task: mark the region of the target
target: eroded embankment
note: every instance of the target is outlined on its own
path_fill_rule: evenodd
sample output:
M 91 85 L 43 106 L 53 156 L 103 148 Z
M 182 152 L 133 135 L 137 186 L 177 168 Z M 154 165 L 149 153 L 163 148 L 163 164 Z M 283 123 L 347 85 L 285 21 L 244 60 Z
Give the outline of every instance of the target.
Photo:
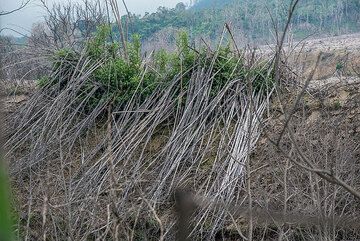
M 355 218 L 358 214 L 359 202 L 340 186 L 330 184 L 313 173 L 303 169 L 287 158 L 268 140 L 277 138 L 287 120 L 285 113 L 289 111 L 299 92 L 298 88 L 285 89 L 269 102 L 255 95 L 257 115 L 253 115 L 243 107 L 247 105 L 244 93 L 239 96 L 234 85 L 229 85 L 213 102 L 209 102 L 210 85 L 205 77 L 200 73 L 192 79 L 193 86 L 187 99 L 180 102 L 179 109 L 174 108 L 173 93 L 177 93 L 180 80 L 176 80 L 163 97 L 148 102 L 137 111 L 118 112 L 113 116 L 114 120 L 104 125 L 96 125 L 82 118 L 78 125 L 71 125 L 80 118 L 72 113 L 73 109 L 68 107 L 72 100 L 65 98 L 55 100 L 38 94 L 37 106 L 22 110 L 23 116 L 41 112 L 39 124 L 37 118 L 30 119 L 36 124 L 29 128 L 23 123 L 24 130 L 19 139 L 26 148 L 17 154 L 19 159 L 12 157 L 15 170 L 14 185 L 19 198 L 22 228 L 30 228 L 30 235 L 35 239 L 48 232 L 49 236 L 59 231 L 59 238 L 70 234 L 76 239 L 85 236 L 100 239 L 117 235 L 108 230 L 119 230 L 121 225 L 125 240 L 126 235 L 139 238 L 160 237 L 163 231 L 173 231 L 175 219 L 170 196 L 173 188 L 185 185 L 199 195 L 208 197 L 210 201 L 206 207 L 198 212 L 193 227 L 205 237 L 226 230 L 239 238 L 239 231 L 246 232 L 249 225 L 248 215 L 240 213 L 235 216 L 228 215 L 226 207 L 235 203 L 246 205 L 249 193 L 245 183 L 249 180 L 254 209 L 271 214 L 263 220 L 254 213 L 254 230 L 270 238 L 282 232 L 288 232 L 288 238 L 309 237 L 334 239 L 339 237 L 352 238 L 360 236 L 350 224 L 348 229 L 334 223 L 320 223 L 304 225 L 304 220 L 317 216 L 325 216 L 324 220 L 339 220 Z M 337 78 L 336 73 L 331 76 L 325 74 L 328 59 L 322 59 L 317 75 L 297 107 L 289 126 L 293 131 L 295 138 L 291 141 L 287 132 L 279 145 L 296 160 L 296 146 L 318 167 L 333 171 L 347 183 L 359 189 L 359 142 L 360 100 L 359 83 L 346 84 L 344 74 L 336 86 L 333 81 L 318 85 L 320 76 Z M 284 223 L 276 219 L 280 212 L 303 220 Z M 249 125 L 254 129 L 250 150 L 246 142 Z M 264 116 L 265 128 L 258 142 L 261 126 L 258 122 L 258 116 Z M 244 178 L 246 161 L 250 161 L 251 179 Z M 60 119 L 70 113 L 70 121 L 65 123 Z M 7 102 L 10 106 L 26 99 L 19 96 L 20 101 Z M 53 223 L 52 227 L 43 226 L 44 221 Z M 337 59 L 335 58 L 328 69 L 333 69 Z M 211 202 L 226 204 L 219 208 Z M 310 59 L 307 69 L 313 68 Z M 67 112 L 56 112 L 63 107 Z M 78 133 L 79 128 L 87 131 Z M 331 230 L 338 230 L 335 234 Z

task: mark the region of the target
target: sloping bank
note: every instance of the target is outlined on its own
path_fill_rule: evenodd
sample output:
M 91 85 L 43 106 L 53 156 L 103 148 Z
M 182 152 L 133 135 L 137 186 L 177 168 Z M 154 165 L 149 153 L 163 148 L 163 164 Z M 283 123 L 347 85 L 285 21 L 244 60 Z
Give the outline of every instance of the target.
M 166 237 L 171 239 L 175 233 L 172 194 L 177 188 L 188 188 L 213 201 L 197 213 L 193 221 L 194 235 L 212 237 L 232 221 L 227 210 L 215 208 L 211 203 L 242 203 L 246 194 L 246 163 L 255 147 L 261 133 L 260 121 L 269 105 L 270 96 L 274 88 L 272 62 L 253 58 L 247 53 L 232 51 L 231 43 L 223 43 L 214 51 L 205 48 L 195 49 L 191 47 L 185 34 L 179 36 L 176 53 L 158 51 L 145 58 L 141 56 L 140 39 L 136 35 L 125 50 L 108 39 L 108 28 L 99 28 L 98 34 L 79 50 L 69 48 L 55 51 L 51 59 L 52 69 L 49 75 L 38 81 L 39 88 L 24 105 L 11 118 L 7 144 L 7 157 L 10 161 L 13 184 L 19 194 L 19 212 L 23 213 L 20 228 L 33 238 L 64 239 L 69 236 L 74 240 L 104 238 L 123 240 L 127 237 Z

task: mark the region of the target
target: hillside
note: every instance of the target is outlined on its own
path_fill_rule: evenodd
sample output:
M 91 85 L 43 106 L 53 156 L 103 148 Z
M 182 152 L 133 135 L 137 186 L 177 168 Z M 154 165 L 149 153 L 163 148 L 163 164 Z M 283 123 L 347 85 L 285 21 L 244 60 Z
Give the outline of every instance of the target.
M 281 35 L 281 44 L 272 42 L 274 34 L 271 30 L 274 25 L 281 29 L 285 25 L 289 0 L 254 0 L 230 1 L 200 0 L 191 9 L 180 3 L 173 9 L 159 8 L 157 12 L 143 16 L 121 16 L 117 0 L 95 0 L 81 4 L 70 2 L 50 7 L 44 23 L 35 26 L 26 44 L 18 46 L 12 38 L 0 38 L 0 60 L 2 75 L 0 79 L 0 101 L 2 105 L 4 136 L 4 165 L 0 167 L 0 179 L 8 180 L 12 195 L 7 198 L 7 187 L 0 187 L 0 208 L 6 209 L 8 233 L 18 240 L 88 240 L 171 241 L 294 240 L 299 241 L 356 240 L 360 239 L 360 127 L 360 33 L 330 36 L 355 31 L 359 23 L 359 1 L 329 0 L 302 0 L 292 19 L 289 33 Z M 323 38 L 300 38 L 315 32 Z M 0 223 L 0 241 L 4 241 Z M 1 174 L 5 169 L 8 177 Z
M 286 21 L 288 8 L 290 0 L 281 1 L 277 0 L 241 0 L 237 1 L 231 0 L 225 1 L 207 0 L 197 1 L 193 7 L 186 9 L 184 5 L 180 3 L 174 9 L 160 8 L 156 13 L 148 14 L 143 17 L 139 16 L 132 16 L 132 23 L 129 28 L 129 33 L 140 33 L 144 39 L 148 39 L 155 35 L 158 31 L 166 31 L 173 28 L 178 29 L 185 29 L 190 33 L 193 38 L 205 37 L 211 41 L 215 40 L 220 36 L 224 23 L 231 23 L 234 33 L 238 40 L 257 42 L 265 42 L 274 40 L 274 27 L 273 18 L 280 29 Z M 300 2 L 292 21 L 291 29 L 295 38 L 303 38 L 311 35 L 315 36 L 328 35 L 339 35 L 358 31 L 360 24 L 360 3 L 356 0 L 305 0 Z
M 113 148 L 114 170 L 108 167 L 108 133 L 101 123 L 85 127 L 87 122 L 81 123 L 82 132 L 68 132 L 70 144 L 75 136 L 80 141 L 70 148 L 63 160 L 58 158 L 56 153 L 47 154 L 42 149 L 58 148 L 56 144 L 57 136 L 52 134 L 61 123 L 53 113 L 58 105 L 67 106 L 63 101 L 73 102 L 66 96 L 58 97 L 54 100 L 48 98 L 38 91 L 25 89 L 31 85 L 18 83 L 19 94 L 13 95 L 13 88 L 8 88 L 9 97 L 5 98 L 6 110 L 13 113 L 12 118 L 19 114 L 28 114 L 46 111 L 41 118 L 47 117 L 55 130 L 42 137 L 53 142 L 32 150 L 27 148 L 28 141 L 22 144 L 22 152 L 40 155 L 32 164 L 32 181 L 26 172 L 17 169 L 27 170 L 31 157 L 15 151 L 12 155 L 12 176 L 20 206 L 32 208 L 31 217 L 25 208 L 21 208 L 21 223 L 31 222 L 31 238 L 35 240 L 44 233 L 51 239 L 68 234 L 56 233 L 63 223 L 67 222 L 66 190 L 62 190 L 61 181 L 67 181 L 73 190 L 71 210 L 77 214 L 74 230 L 87 228 L 100 229 L 88 237 L 102 237 L 111 216 L 122 215 L 120 223 L 133 227 L 133 236 L 141 241 L 147 237 L 160 238 L 163 224 L 169 231 L 168 237 L 172 241 L 173 210 L 169 198 L 150 193 L 146 198 L 157 198 L 156 214 L 157 222 L 141 200 L 145 198 L 145 191 L 157 190 L 160 183 L 166 191 L 167 185 L 184 186 L 191 189 L 201 198 L 194 200 L 199 209 L 196 218 L 206 217 L 206 222 L 202 228 L 202 235 L 210 235 L 214 229 L 219 240 L 239 240 L 248 229 L 247 203 L 241 204 L 242 197 L 246 197 L 246 190 L 240 183 L 243 176 L 242 163 L 237 164 L 228 158 L 227 148 L 242 161 L 244 149 L 238 149 L 236 142 L 230 141 L 238 135 L 242 136 L 243 130 L 239 123 L 246 125 L 242 116 L 229 116 L 230 123 L 221 121 L 229 115 L 219 102 L 211 116 L 206 113 L 214 108 L 211 102 L 205 107 L 207 111 L 201 112 L 196 104 L 205 92 L 200 91 L 205 85 L 206 89 L 209 82 L 198 77 L 194 83 L 202 80 L 201 85 L 193 86 L 202 94 L 193 96 L 194 102 L 188 100 L 184 101 L 186 109 L 179 120 L 172 121 L 169 117 L 169 100 L 158 99 L 139 107 L 138 112 L 130 110 L 128 117 L 114 120 Z M 286 111 L 290 110 L 300 89 L 290 85 L 268 103 L 269 112 L 260 135 L 256 134 L 250 157 L 251 169 L 256 173 L 251 182 L 255 236 L 260 232 L 269 240 L 278 236 L 282 229 L 290 231 L 283 235 L 292 240 L 309 240 L 311 236 L 316 240 L 326 237 L 330 240 L 359 238 L 359 202 L 337 185 L 330 185 L 317 176 L 298 167 L 290 161 L 271 143 L 270 138 L 277 138 L 286 120 Z M 314 163 L 325 168 L 335 167 L 338 176 L 358 189 L 360 184 L 357 176 L 360 169 L 358 144 L 360 140 L 360 111 L 359 78 L 355 72 L 347 72 L 342 76 L 328 70 L 336 70 L 336 64 L 340 58 L 336 53 L 349 51 L 353 59 L 359 59 L 359 35 L 350 35 L 327 39 L 320 39 L 307 42 L 301 62 L 307 63 L 296 74 L 309 73 L 314 67 L 314 59 L 320 51 L 326 51 L 320 62 L 317 74 L 294 113 L 293 125 L 297 144 Z M 229 172 L 238 174 L 232 176 L 238 183 L 234 192 L 240 194 L 238 206 L 231 206 L 234 217 L 215 223 L 224 214 L 216 207 L 228 194 L 217 189 L 219 184 L 226 183 Z M 113 197 L 122 202 L 116 214 L 106 212 L 105 202 L 112 203 Z M 168 167 L 176 178 L 161 184 L 161 176 L 157 179 L 157 172 L 167 171 Z M 295 152 L 287 135 L 281 146 L 290 153 Z M 32 125 L 30 136 L 35 135 L 36 128 L 48 126 L 41 121 Z M 44 228 L 41 223 L 44 217 L 55 223 L 54 227 Z M 177 93 L 176 86 L 171 84 L 164 94 Z M 99 218 L 88 228 L 87 220 L 93 215 Z M 27 132 L 20 131 L 19 142 L 27 139 Z M 28 188 L 35 201 L 28 207 Z M 88 197 L 99 198 L 98 202 L 84 201 Z M 114 179 L 115 184 L 111 184 L 111 175 L 119 176 L 123 179 Z M 209 190 L 202 186 L 208 182 L 213 185 Z M 119 238 L 126 241 L 125 228 Z M 296 56 L 300 53 L 298 48 L 291 56 Z M 227 94 L 224 103 L 233 98 Z M 341 209 L 345 198 L 347 209 Z M 83 208 L 92 209 L 91 216 Z M 79 239 L 83 233 L 73 233 Z M 111 185 L 116 185 L 116 191 L 112 191 Z M 197 105 L 206 105 L 205 100 Z M 329 231 L 333 229 L 340 231 L 334 233 Z M 179 169 L 175 171 L 174 161 Z M 231 200 L 236 195 L 230 193 Z M 129 201 L 122 197 L 123 192 Z M 8 124 L 14 125 L 10 118 Z M 32 112 L 28 112 L 29 108 L 34 108 Z M 287 226 L 278 226 L 279 222 Z M 50 190 L 45 195 L 43 190 Z M 143 193 L 138 194 L 140 187 Z M 231 126 L 225 127 L 225 122 Z M 37 102 L 38 107 L 32 106 Z M 327 205 L 322 202 L 333 203 Z
M 216 0 L 198 0 L 190 7 L 193 9 L 197 9 L 197 10 L 201 9 L 210 8 L 219 8 L 223 7 L 228 4 L 234 2 L 234 0 L 222 0 L 224 1 Z

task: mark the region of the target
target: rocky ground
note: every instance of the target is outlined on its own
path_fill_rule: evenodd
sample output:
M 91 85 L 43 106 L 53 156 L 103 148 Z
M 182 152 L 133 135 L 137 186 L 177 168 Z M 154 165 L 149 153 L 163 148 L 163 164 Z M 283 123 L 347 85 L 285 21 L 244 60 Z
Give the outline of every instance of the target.
M 287 60 L 292 66 L 301 79 L 305 79 L 308 77 L 315 67 L 318 56 L 321 54 L 320 63 L 314 74 L 312 82 L 321 86 L 328 84 L 340 83 L 357 82 L 359 81 L 360 67 L 360 34 L 353 34 L 334 37 L 315 39 L 306 39 L 299 42 L 293 42 L 284 46 L 286 57 L 287 55 Z M 272 45 L 260 47 L 260 52 L 267 54 L 276 48 Z

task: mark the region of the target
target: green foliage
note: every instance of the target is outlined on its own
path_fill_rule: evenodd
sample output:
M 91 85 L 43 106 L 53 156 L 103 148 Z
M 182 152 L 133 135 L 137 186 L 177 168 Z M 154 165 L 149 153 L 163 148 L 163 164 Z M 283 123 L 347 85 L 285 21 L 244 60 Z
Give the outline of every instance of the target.
M 136 89 L 140 83 L 141 73 L 139 66 L 136 65 L 137 63 L 128 64 L 124 59 L 118 58 L 119 59 L 114 59 L 108 62 L 100 68 L 96 70 L 93 77 L 96 82 L 101 85 L 102 89 L 96 92 L 92 98 L 96 103 L 100 100 L 105 101 L 115 101 L 116 104 L 123 103 L 129 100 L 135 92 Z
M 244 73 L 243 64 L 242 60 L 233 56 L 229 44 L 228 46 L 220 48 L 217 58 L 215 63 L 213 72 L 216 73 L 213 84 L 212 95 L 215 95 L 229 80 L 238 78 L 240 79 L 244 79 Z M 203 64 L 210 64 L 209 60 Z
M 3 169 L 1 163 L 0 165 L 0 240 L 5 241 L 9 241 L 14 240 L 12 227 L 13 227 L 11 207 L 9 201 L 9 197 L 8 180 L 4 170 Z
M 77 59 L 76 53 L 73 50 L 65 48 L 57 51 L 55 53 L 53 57 L 53 68 L 56 69 L 60 68 L 62 66 L 71 67 L 71 66 Z
M 221 34 L 221 29 L 226 22 L 232 22 L 234 29 L 240 29 L 243 35 L 248 38 L 266 41 L 274 40 L 270 31 L 273 27 L 272 17 L 279 24 L 278 28 L 285 27 L 280 25 L 285 23 L 288 15 L 287 11 L 291 1 L 287 0 L 241 0 L 243 1 L 229 0 L 218 1 L 216 0 L 203 0 L 197 2 L 194 6 L 186 10 L 180 7 L 171 9 L 160 7 L 156 13 L 147 14 L 143 17 L 135 15 L 132 16 L 132 23 L 129 30 L 130 35 L 133 33 L 139 33 L 145 39 L 150 37 L 160 30 L 170 28 L 185 29 L 192 37 L 207 36 L 216 41 Z M 340 34 L 357 31 L 360 27 L 359 22 L 360 17 L 359 13 L 360 9 L 360 4 L 358 0 L 301 0 L 292 20 L 292 27 L 294 35 L 298 38 L 305 37 L 312 33 Z M 271 17 L 268 11 L 269 8 L 271 12 Z
M 339 71 L 343 70 L 344 66 L 343 63 L 339 62 L 336 64 L 336 70 Z
M 213 8 L 217 8 L 222 7 L 234 1 L 232 0 L 224 0 L 220 1 L 214 0 L 197 0 L 194 5 L 193 8 L 194 9 L 198 9 Z
M 42 77 L 36 81 L 37 86 L 40 86 L 38 87 L 43 88 L 47 86 L 50 82 L 50 78 L 48 76 L 44 76 Z
M 100 103 L 117 105 L 121 107 L 134 97 L 141 102 L 154 92 L 156 88 L 163 87 L 176 76 L 181 76 L 181 87 L 178 91 L 186 91 L 193 72 L 198 68 L 208 69 L 212 66 L 212 72 L 207 74 L 211 77 L 212 85 L 211 96 L 214 97 L 231 79 L 239 79 L 245 81 L 249 79 L 253 81 L 255 89 L 260 91 L 263 84 L 269 82 L 267 72 L 268 66 L 262 65 L 250 70 L 245 65 L 242 59 L 233 53 L 229 44 L 225 46 L 221 46 L 217 52 L 213 53 L 204 48 L 196 50 L 190 46 L 189 35 L 182 30 L 176 40 L 177 46 L 177 52 L 167 52 L 161 49 L 155 53 L 149 63 L 143 64 L 141 52 L 141 40 L 140 35 L 133 35 L 131 41 L 127 44 L 128 58 L 120 54 L 119 47 L 110 41 L 110 28 L 106 26 L 101 26 L 86 46 L 86 53 L 90 60 L 95 63 L 102 62 L 103 64 L 94 70 L 92 75 L 88 78 L 81 90 L 80 101 L 87 100 L 86 110 L 90 111 Z M 46 76 L 38 80 L 38 86 L 42 88 L 56 88 L 60 91 L 68 84 L 75 71 L 77 71 L 76 64 L 81 61 L 80 54 L 68 49 L 63 49 L 54 53 L 53 62 L 54 71 L 52 77 Z M 94 90 L 90 97 L 87 94 Z
M 164 74 L 166 71 L 170 57 L 168 53 L 163 49 L 160 50 L 155 53 L 155 54 L 154 60 L 155 68 L 158 69 L 160 74 Z
M 87 51 L 90 57 L 94 59 L 98 59 L 103 58 L 110 56 L 114 56 L 118 50 L 120 46 L 116 43 L 110 43 L 109 41 L 109 37 L 111 33 L 111 29 L 108 25 L 103 25 L 98 27 L 94 38 L 91 39 L 87 45 Z
M 56 85 L 60 91 L 61 90 L 67 85 L 67 84 L 69 80 L 65 78 L 62 78 L 62 76 L 71 76 L 74 72 L 76 68 L 76 65 L 78 61 L 78 56 L 73 50 L 66 48 L 65 49 L 61 49 L 55 52 L 51 60 L 52 62 L 53 73 L 54 79 L 49 76 L 44 76 L 40 79 L 39 79 L 37 83 L 39 87 L 53 86 Z
M 333 106 L 334 104 L 334 109 L 337 110 L 341 109 L 342 105 L 342 104 L 339 100 L 335 100 L 337 101 L 334 101 Z
M 208 68 L 212 63 L 214 61 L 211 75 L 213 80 L 211 96 L 215 96 L 231 79 L 239 79 L 245 81 L 249 80 L 252 81 L 254 89 L 258 91 L 264 90 L 265 87 L 272 88 L 274 84 L 273 77 L 273 73 L 268 73 L 269 68 L 273 68 L 265 63 L 261 63 L 255 66 L 250 69 L 246 67 L 243 59 L 236 56 L 231 50 L 230 44 L 222 46 L 218 49 L 217 53 L 209 54 L 209 51 L 205 48 L 197 50 L 190 47 L 188 34 L 183 30 L 179 35 L 177 41 L 177 48 L 178 52 L 173 54 L 160 50 L 155 56 L 155 62 L 160 68 L 162 73 L 170 79 L 180 73 L 184 74 L 183 80 L 184 89 L 185 91 L 192 72 L 187 70 L 192 69 L 195 64 L 199 64 L 199 67 Z
M 127 60 L 121 56 L 117 56 L 113 49 L 119 50 L 113 46 L 115 45 L 108 42 L 107 37 L 109 35 L 108 28 L 100 28 L 99 32 L 96 36 L 95 41 L 89 44 L 90 53 L 97 53 L 94 55 L 90 55 L 95 59 L 101 57 L 106 57 L 106 63 L 97 69 L 92 77 L 95 83 L 101 86 L 92 97 L 89 105 L 94 106 L 100 102 L 110 102 L 119 105 L 123 104 L 130 100 L 137 90 L 142 90 L 143 96 L 140 97 L 143 99 L 149 94 L 149 89 L 154 88 L 154 75 L 147 73 L 143 74 L 144 70 L 141 65 L 142 61 L 141 52 L 141 40 L 140 35 L 134 34 L 132 37 L 132 41 L 128 43 L 127 48 L 129 59 Z M 92 86 L 88 86 L 90 89 Z
M 197 56 L 197 54 L 194 50 L 190 48 L 188 35 L 185 31 L 181 31 L 178 36 L 177 41 L 176 39 L 177 45 L 177 51 L 175 54 L 171 54 L 169 55 L 170 63 L 169 74 L 168 74 L 172 79 L 175 75 L 184 73 L 186 71 L 191 68 L 194 64 Z M 186 80 L 190 78 L 191 73 L 189 73 L 183 78 L 186 79 Z
M 136 68 L 140 67 L 141 61 L 141 38 L 139 34 L 134 34 L 132 37 L 132 42 L 130 42 L 128 48 L 129 54 L 129 58 L 131 65 Z

